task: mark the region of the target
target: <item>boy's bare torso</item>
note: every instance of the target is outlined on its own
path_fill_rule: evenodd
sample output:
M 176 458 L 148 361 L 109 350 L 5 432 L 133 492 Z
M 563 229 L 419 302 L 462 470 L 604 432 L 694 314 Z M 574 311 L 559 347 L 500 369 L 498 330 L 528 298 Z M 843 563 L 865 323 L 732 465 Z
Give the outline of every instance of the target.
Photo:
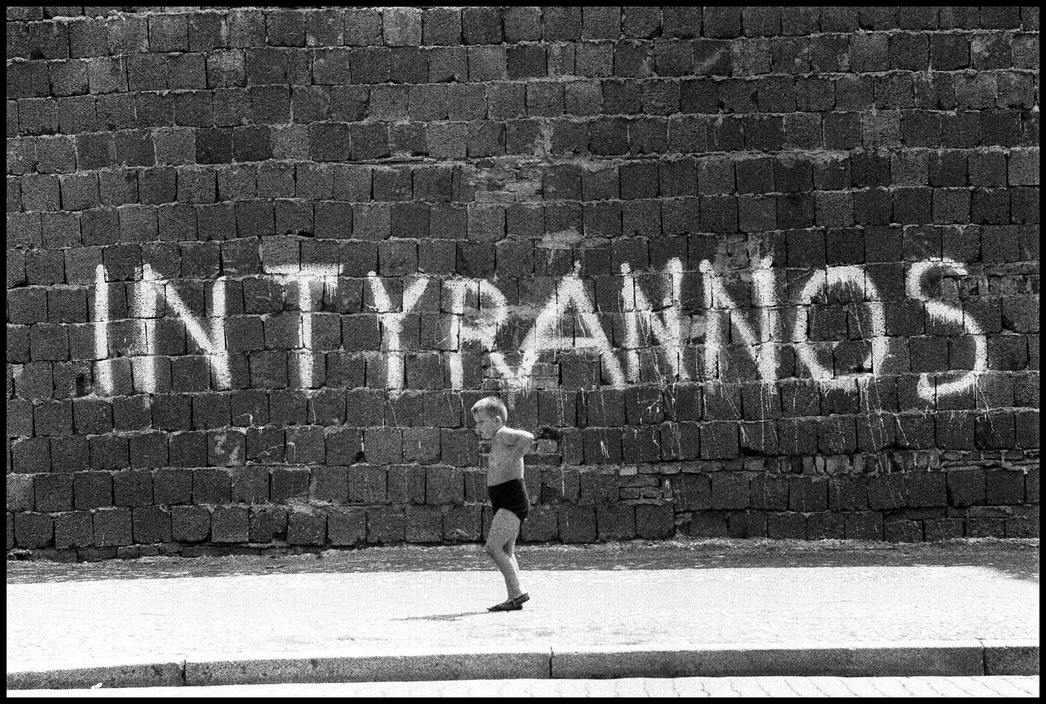
M 487 484 L 491 486 L 516 479 L 523 480 L 524 466 L 523 457 L 530 448 L 533 441 L 533 436 L 526 432 L 503 427 L 492 438 L 490 451 L 488 457 Z

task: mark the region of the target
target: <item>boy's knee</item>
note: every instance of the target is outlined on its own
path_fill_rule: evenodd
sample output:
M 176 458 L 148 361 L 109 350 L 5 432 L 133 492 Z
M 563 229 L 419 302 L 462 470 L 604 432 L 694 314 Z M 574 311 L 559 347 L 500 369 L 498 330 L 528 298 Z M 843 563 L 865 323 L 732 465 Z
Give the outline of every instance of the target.
M 490 555 L 494 555 L 498 553 L 503 553 L 501 547 L 492 542 L 488 541 L 484 544 L 484 550 Z

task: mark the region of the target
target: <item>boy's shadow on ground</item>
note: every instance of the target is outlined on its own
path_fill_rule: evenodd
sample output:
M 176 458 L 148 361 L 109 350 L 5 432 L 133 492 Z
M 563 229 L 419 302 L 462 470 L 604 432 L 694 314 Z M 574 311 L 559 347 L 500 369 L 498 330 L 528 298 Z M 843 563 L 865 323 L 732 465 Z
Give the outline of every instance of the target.
M 485 611 L 473 611 L 448 614 L 435 614 L 420 616 L 403 617 L 393 620 L 404 620 L 408 621 L 415 620 L 438 621 L 454 621 L 469 616 L 475 616 L 488 614 L 491 612 Z

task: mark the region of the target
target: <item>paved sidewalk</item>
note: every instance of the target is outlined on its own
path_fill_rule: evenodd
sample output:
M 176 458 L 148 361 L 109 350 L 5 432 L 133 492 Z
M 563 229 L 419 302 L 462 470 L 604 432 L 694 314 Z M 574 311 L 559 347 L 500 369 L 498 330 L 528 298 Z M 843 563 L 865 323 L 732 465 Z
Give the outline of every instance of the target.
M 594 680 L 574 680 L 538 679 L 292 684 L 128 688 L 8 690 L 8 697 L 191 697 L 195 698 L 348 697 L 393 698 L 418 697 L 672 697 L 956 697 L 1040 697 L 1039 676 L 1008 677 L 1004 676 L 978 677 L 902 677 L 880 678 L 843 677 L 716 677 L 626 678 Z
M 316 557 L 149 559 L 90 566 L 8 562 L 7 611 L 8 688 L 85 687 L 100 681 L 110 685 L 233 684 L 299 682 L 694 675 L 1038 675 L 1039 604 L 1037 543 L 972 543 L 902 547 L 834 542 L 826 546 L 771 545 L 764 542 L 713 541 L 665 546 L 522 547 L 518 555 L 530 601 L 522 612 L 490 614 L 485 607 L 503 599 L 503 582 L 476 546 L 367 550 Z

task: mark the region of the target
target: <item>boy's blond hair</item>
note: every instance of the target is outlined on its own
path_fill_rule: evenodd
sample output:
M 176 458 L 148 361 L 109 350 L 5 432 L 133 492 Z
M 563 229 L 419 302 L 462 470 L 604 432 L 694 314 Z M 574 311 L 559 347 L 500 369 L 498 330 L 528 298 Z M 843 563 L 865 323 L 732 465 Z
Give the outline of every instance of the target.
M 503 423 L 507 423 L 508 415 L 508 409 L 502 400 L 494 396 L 489 396 L 479 400 L 472 406 L 471 410 L 472 414 L 482 413 L 489 417 L 501 419 Z

